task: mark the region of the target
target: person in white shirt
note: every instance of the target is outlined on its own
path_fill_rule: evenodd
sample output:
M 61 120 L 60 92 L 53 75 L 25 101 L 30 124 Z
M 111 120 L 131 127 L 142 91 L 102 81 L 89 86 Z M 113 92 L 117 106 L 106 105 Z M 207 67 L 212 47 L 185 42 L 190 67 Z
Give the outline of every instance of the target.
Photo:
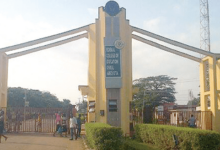
M 75 135 L 75 140 L 77 140 L 76 128 L 77 124 L 77 120 L 75 116 L 74 114 L 74 117 L 71 113 L 70 116 L 70 122 L 69 120 L 70 124 L 70 130 L 71 136 L 70 140 L 73 140 L 73 135 Z

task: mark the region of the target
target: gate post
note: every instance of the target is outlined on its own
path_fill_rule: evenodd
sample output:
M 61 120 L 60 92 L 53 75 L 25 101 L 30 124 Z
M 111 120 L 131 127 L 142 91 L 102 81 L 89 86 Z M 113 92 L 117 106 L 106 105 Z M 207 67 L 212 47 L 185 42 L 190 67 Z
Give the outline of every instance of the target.
M 8 75 L 8 58 L 6 54 L 4 53 L 0 53 L 0 108 L 4 110 L 5 114 L 5 118 L 6 120 L 6 116 L 7 100 L 7 91 Z
M 88 122 L 96 122 L 107 123 L 113 126 L 121 127 L 125 134 L 130 132 L 130 109 L 129 111 L 130 102 L 132 99 L 132 35 L 131 37 L 132 29 L 126 17 L 126 10 L 123 8 L 119 8 L 119 5 L 114 1 L 108 1 L 105 7 L 99 7 L 99 17 L 94 24 L 90 25 L 88 30 L 89 48 L 89 62 L 88 85 L 88 104 L 93 105 L 93 110 L 88 112 Z M 91 106 L 89 105 L 89 110 Z
M 218 61 L 216 61 L 216 57 L 214 56 L 212 57 L 208 56 L 204 58 L 203 58 L 201 63 L 200 64 L 200 95 L 201 111 L 211 111 L 212 115 L 210 117 L 206 112 L 202 117 L 202 129 L 212 129 L 216 131 L 220 132 L 220 125 L 219 127 L 220 119 L 219 121 L 220 116 L 219 105 L 220 105 L 219 100 L 219 93 L 220 85 L 218 85 L 216 84 L 220 82 L 220 76 L 219 78 L 220 72 L 220 62 Z

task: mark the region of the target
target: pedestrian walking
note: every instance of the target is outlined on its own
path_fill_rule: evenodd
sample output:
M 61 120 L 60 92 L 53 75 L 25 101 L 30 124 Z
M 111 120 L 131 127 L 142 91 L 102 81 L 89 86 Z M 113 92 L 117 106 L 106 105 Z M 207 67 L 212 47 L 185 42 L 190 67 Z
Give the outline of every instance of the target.
M 67 137 L 67 118 L 65 113 L 63 113 L 61 117 L 62 121 L 62 132 L 65 133 L 65 137 Z
M 81 131 L 81 114 L 79 114 L 77 120 L 77 136 L 80 137 Z
M 77 140 L 76 125 L 77 127 L 77 119 L 75 117 L 75 115 L 74 117 L 71 113 L 70 116 L 70 121 L 69 119 L 70 125 L 70 130 L 71 136 L 70 140 L 74 140 L 73 135 L 75 136 L 75 140 Z
M 3 131 L 4 129 L 4 112 L 2 109 L 0 112 L 0 144 L 1 142 L 1 137 L 4 137 L 5 138 L 5 142 L 6 141 L 8 137 L 4 135 Z
M 61 113 L 59 112 L 57 113 L 55 113 L 56 121 L 55 119 L 56 126 L 56 130 L 53 134 L 54 137 L 59 130 L 60 133 L 61 129 L 60 130 L 61 126 Z M 62 136 L 62 134 L 59 135 Z M 63 132 L 61 132 L 61 133 L 62 133 Z

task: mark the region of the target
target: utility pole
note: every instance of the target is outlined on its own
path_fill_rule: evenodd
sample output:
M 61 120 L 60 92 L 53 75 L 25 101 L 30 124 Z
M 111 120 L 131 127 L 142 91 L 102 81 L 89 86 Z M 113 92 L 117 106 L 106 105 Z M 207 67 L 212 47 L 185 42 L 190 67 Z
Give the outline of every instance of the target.
M 26 111 L 25 113 L 26 103 L 27 97 L 26 93 L 26 89 L 25 88 L 25 92 L 24 103 L 24 121 L 25 123 L 25 118 L 26 114 L 25 116 Z
M 200 48 L 202 49 L 210 52 L 211 48 L 210 47 L 210 33 L 209 16 L 209 7 L 208 0 L 200 0 Z
M 188 106 L 188 108 L 191 107 L 191 111 L 193 111 L 193 107 L 191 106 L 193 106 L 192 102 L 193 104 L 194 94 L 193 96 L 193 92 L 190 88 L 189 93 L 189 101 L 191 102 Z
M 210 32 L 209 15 L 209 5 L 208 0 L 200 0 L 200 49 L 202 49 L 206 51 L 211 51 L 210 38 Z M 205 61 L 205 69 L 204 67 L 205 75 L 205 90 L 209 91 L 210 89 L 209 78 L 209 65 L 208 61 Z M 200 55 L 201 58 L 205 57 L 203 56 L 205 55 Z M 207 101 L 211 101 L 210 100 L 207 96 Z

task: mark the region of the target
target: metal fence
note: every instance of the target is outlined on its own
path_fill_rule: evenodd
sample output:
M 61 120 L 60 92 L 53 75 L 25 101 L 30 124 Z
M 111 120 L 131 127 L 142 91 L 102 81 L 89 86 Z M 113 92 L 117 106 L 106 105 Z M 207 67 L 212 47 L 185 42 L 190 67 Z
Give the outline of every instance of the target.
M 208 130 L 212 130 L 212 115 L 211 111 L 169 111 L 163 112 L 165 111 L 158 111 L 160 112 L 156 112 L 152 113 L 151 123 L 160 124 L 176 126 L 181 127 L 188 127 L 189 125 L 189 120 L 192 114 L 196 120 L 195 125 L 196 128 Z M 145 114 L 143 116 L 141 110 L 140 112 L 136 111 L 134 111 L 133 110 L 132 115 L 133 121 L 132 119 L 133 126 L 138 123 L 143 123 L 144 119 L 145 121 L 147 117 Z
M 188 127 L 189 125 L 189 120 L 192 114 L 196 120 L 195 125 L 195 127 L 201 129 L 212 130 L 212 115 L 211 111 L 172 111 L 168 113 L 168 114 L 164 112 L 155 112 L 155 116 L 154 117 L 156 121 L 157 124 L 164 124 L 177 126 L 184 127 Z
M 40 132 L 51 133 L 55 131 L 56 129 L 55 117 L 55 113 L 59 112 L 64 113 L 68 116 L 65 117 L 69 118 L 69 114 L 71 113 L 71 109 L 55 108 L 34 108 L 26 107 L 24 108 L 7 108 L 6 126 L 5 127 L 7 132 Z M 67 119 L 67 126 L 70 124 L 68 123 L 69 119 Z M 40 114 L 40 118 L 39 116 Z

